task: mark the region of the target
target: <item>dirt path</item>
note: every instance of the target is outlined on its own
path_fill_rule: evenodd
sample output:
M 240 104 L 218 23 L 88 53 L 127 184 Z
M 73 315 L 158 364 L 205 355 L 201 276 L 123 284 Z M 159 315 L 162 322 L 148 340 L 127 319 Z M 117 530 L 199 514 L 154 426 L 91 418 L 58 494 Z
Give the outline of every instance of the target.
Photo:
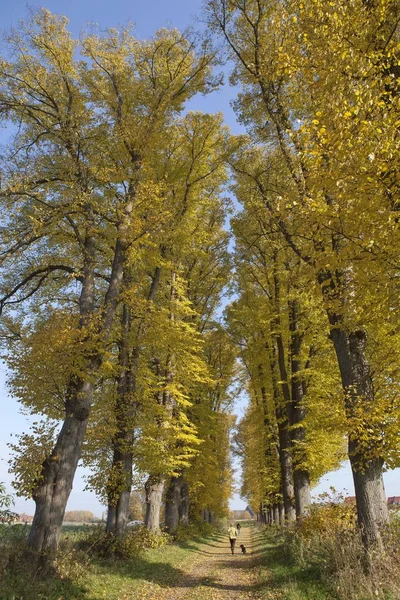
M 201 547 L 193 549 L 195 557 L 189 566 L 182 565 L 182 576 L 170 589 L 155 590 L 146 590 L 146 595 L 142 598 L 161 598 L 165 600 L 257 600 L 261 598 L 256 589 L 257 585 L 256 548 L 253 528 L 242 528 L 242 530 L 236 544 L 235 555 L 231 555 L 228 536 L 217 536 Z M 239 544 L 244 544 L 247 550 L 247 555 L 242 555 Z

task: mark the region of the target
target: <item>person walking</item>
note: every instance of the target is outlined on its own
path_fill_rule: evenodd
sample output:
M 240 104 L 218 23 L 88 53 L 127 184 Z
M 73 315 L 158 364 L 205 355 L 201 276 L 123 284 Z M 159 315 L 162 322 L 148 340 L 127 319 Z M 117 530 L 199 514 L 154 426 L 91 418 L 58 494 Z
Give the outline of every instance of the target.
M 228 532 L 230 543 L 231 553 L 233 556 L 237 536 L 238 534 L 237 530 L 231 522 Z
M 241 531 L 241 526 L 239 522 L 236 526 L 237 532 L 237 536 L 239 536 Z

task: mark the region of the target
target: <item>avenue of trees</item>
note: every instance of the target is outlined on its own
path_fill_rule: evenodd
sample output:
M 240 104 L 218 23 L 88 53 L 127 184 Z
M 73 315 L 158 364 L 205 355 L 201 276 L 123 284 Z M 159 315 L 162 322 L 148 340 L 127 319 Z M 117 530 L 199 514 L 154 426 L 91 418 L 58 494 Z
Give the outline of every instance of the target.
M 359 525 L 366 548 L 382 543 L 381 532 L 389 520 L 382 476 L 384 469 L 399 466 L 400 364 L 399 291 L 399 174 L 400 6 L 397 0 L 312 0 L 208 0 L 204 9 L 213 41 L 164 28 L 143 42 L 129 30 L 84 35 L 79 42 L 69 35 L 67 19 L 43 10 L 11 34 L 0 61 L 0 114 L 11 135 L 1 161 L 0 311 L 3 352 L 10 373 L 9 388 L 28 412 L 39 417 L 14 446 L 13 469 L 17 491 L 34 499 L 36 510 L 28 541 L 29 552 L 51 558 L 56 554 L 63 518 L 79 460 L 91 470 L 88 484 L 107 505 L 107 533 L 123 537 L 132 509 L 132 488 L 144 490 L 147 528 L 158 532 L 162 503 L 169 532 L 198 517 L 210 521 L 225 514 L 233 485 L 229 453 L 233 381 L 246 388 L 250 403 L 234 434 L 234 445 L 243 460 L 243 494 L 264 521 L 286 523 L 304 519 L 311 508 L 311 485 L 349 456 L 354 480 Z M 187 111 L 192 96 L 212 92 L 221 82 L 215 71 L 222 56 L 229 59 L 232 83 L 241 87 L 234 107 L 248 134 L 231 137 L 221 115 Z M 218 313 L 227 290 L 233 291 L 223 324 Z M 228 185 L 237 201 L 233 204 L 225 198 Z

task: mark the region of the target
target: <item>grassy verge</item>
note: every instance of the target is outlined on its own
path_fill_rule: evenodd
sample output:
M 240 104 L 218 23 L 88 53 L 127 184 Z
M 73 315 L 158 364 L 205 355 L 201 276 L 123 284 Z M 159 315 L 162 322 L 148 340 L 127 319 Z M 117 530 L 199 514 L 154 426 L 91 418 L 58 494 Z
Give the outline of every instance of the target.
M 265 600 L 333 600 L 337 597 L 320 577 L 317 570 L 310 568 L 303 568 L 285 555 L 283 543 L 278 534 L 268 527 L 256 532 L 254 536 L 256 569 L 258 584 L 257 592 Z
M 0 600 L 104 600 L 138 600 L 142 598 L 162 598 L 164 589 L 170 589 L 177 585 L 183 574 L 201 555 L 195 552 L 205 540 L 201 538 L 176 544 L 170 544 L 161 548 L 147 549 L 142 555 L 130 560 L 115 558 L 111 559 L 105 558 L 91 557 L 77 548 L 76 540 L 82 537 L 82 532 L 78 530 L 72 534 L 69 530 L 62 541 L 62 548 L 57 566 L 59 577 L 41 579 L 39 575 L 31 572 L 14 561 L 4 573 L 0 587 Z M 21 535 L 21 546 L 24 539 Z M 13 543 L 15 548 L 15 533 Z

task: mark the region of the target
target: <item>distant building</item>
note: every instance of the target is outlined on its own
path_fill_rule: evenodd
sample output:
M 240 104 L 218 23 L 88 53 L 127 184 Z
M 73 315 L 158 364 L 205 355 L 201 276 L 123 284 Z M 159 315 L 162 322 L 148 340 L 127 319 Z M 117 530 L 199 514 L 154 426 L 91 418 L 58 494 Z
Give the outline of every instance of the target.
M 27 524 L 31 524 L 33 520 L 33 516 L 27 515 L 24 513 L 22 513 L 18 515 L 18 522 L 21 523 Z
M 256 518 L 256 515 L 252 508 L 248 505 L 247 506 L 245 510 L 246 511 L 247 511 L 251 518 Z
M 388 505 L 388 506 L 392 506 L 395 507 L 400 506 L 400 496 L 394 496 L 392 497 L 388 497 L 387 501 Z
M 230 519 L 234 521 L 235 521 L 247 520 L 251 518 L 246 510 L 232 510 L 230 514 Z
M 354 496 L 348 496 L 344 498 L 344 502 L 345 504 L 349 504 L 351 505 L 356 504 L 356 497 Z

